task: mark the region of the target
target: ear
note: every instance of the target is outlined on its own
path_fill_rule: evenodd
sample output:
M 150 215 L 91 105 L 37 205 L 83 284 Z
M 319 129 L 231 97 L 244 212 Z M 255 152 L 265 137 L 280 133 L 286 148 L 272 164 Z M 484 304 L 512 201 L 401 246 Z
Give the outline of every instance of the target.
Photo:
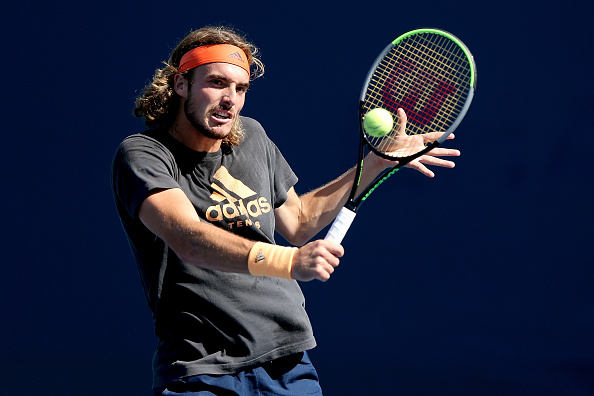
M 188 89 L 189 85 L 187 80 L 180 74 L 176 74 L 174 77 L 174 85 L 173 83 L 174 90 L 179 96 L 183 98 L 187 98 Z

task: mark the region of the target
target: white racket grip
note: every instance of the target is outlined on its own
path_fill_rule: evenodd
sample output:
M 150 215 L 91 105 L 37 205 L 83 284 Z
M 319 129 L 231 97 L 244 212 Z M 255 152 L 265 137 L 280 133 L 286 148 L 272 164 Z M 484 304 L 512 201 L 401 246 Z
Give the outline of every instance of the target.
M 341 243 L 356 215 L 356 213 L 350 209 L 343 207 L 335 219 L 330 228 L 325 238 L 323 239 L 333 241 L 339 243 Z

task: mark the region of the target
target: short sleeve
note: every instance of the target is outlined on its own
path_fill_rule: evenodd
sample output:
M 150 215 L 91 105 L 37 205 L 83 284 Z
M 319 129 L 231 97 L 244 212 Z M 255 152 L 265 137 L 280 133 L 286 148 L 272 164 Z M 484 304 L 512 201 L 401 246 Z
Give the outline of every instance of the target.
M 176 188 L 180 187 L 176 179 L 177 169 L 173 156 L 167 148 L 154 139 L 144 135 L 138 134 L 126 138 L 117 149 L 112 166 L 112 186 L 118 209 L 123 210 L 132 218 L 136 217 L 137 211 L 141 204 L 154 190 Z
M 272 157 L 274 162 L 274 177 L 273 181 L 275 194 L 274 199 L 274 208 L 280 207 L 286 200 L 288 196 L 287 191 L 297 183 L 298 179 L 288 163 L 280 151 L 275 144 L 271 142 L 273 151 L 274 152 Z

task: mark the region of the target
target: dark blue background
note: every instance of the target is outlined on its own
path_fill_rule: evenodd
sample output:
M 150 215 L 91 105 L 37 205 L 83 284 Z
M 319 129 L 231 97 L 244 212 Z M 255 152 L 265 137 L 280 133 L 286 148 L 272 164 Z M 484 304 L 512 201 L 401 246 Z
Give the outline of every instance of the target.
M 476 98 L 450 146 L 463 150 L 455 170 L 438 169 L 432 180 L 410 170 L 402 171 L 371 196 L 343 243 L 347 253 L 330 282 L 302 284 L 319 345 L 312 353 L 326 395 L 594 395 L 594 321 L 591 140 L 592 133 L 591 8 L 586 1 L 427 1 L 414 4 L 372 0 L 355 4 L 322 1 L 289 3 L 269 2 L 16 2 L 4 8 L 1 18 L 2 50 L 2 272 L 0 279 L 0 395 L 149 395 L 152 353 L 155 346 L 150 312 L 145 302 L 135 266 L 116 215 L 109 184 L 109 166 L 115 148 L 125 136 L 142 130 L 144 125 L 130 114 L 135 97 L 183 35 L 206 24 L 232 24 L 259 46 L 268 72 L 251 86 L 244 114 L 260 120 L 301 178 L 296 188 L 301 194 L 335 177 L 354 164 L 357 133 L 356 105 L 362 80 L 378 52 L 399 34 L 420 27 L 438 27 L 454 33 L 466 43 L 475 56 L 479 72 Z

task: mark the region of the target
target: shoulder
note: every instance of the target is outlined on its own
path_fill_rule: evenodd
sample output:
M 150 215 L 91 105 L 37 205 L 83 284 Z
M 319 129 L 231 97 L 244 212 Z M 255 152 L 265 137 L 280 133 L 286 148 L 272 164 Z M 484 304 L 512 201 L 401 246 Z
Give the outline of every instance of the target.
M 171 158 L 172 156 L 171 152 L 159 138 L 159 131 L 155 130 L 149 130 L 142 133 L 134 134 L 127 137 L 121 142 L 116 151 L 116 156 L 128 156 L 143 153 L 148 156 L 164 157 Z
M 260 122 L 252 118 L 248 117 L 240 116 L 241 124 L 244 131 L 244 137 L 245 141 L 256 141 L 261 143 L 263 141 L 269 141 L 268 135 L 263 127 Z
M 274 146 L 273 142 L 272 142 L 264 128 L 260 122 L 252 118 L 241 116 L 241 122 L 244 132 L 244 143 L 249 146 L 250 145 L 256 145 L 262 148 L 267 147 Z
M 126 137 L 120 144 L 119 148 L 128 149 L 132 149 L 145 147 L 164 148 L 166 147 L 159 141 L 158 136 L 160 132 L 156 130 L 148 130 L 141 133 L 134 134 Z
M 178 167 L 176 159 L 171 150 L 162 142 L 149 131 L 128 136 L 119 145 L 114 155 L 111 166 L 112 168 L 112 174 L 117 176 L 120 172 L 128 178 L 130 172 L 135 174 L 149 172 L 163 174 L 174 175 Z
M 252 118 L 244 116 L 240 116 L 240 119 L 243 126 L 246 131 L 250 131 L 253 130 L 258 131 L 264 133 L 264 129 L 260 123 L 256 120 Z

